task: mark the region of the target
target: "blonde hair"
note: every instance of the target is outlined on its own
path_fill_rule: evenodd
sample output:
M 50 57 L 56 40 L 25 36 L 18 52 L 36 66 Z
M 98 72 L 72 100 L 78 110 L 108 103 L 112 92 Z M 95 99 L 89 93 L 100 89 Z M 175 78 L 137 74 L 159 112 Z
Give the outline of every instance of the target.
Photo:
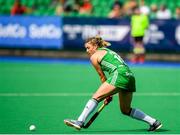
M 99 48 L 104 47 L 106 47 L 112 45 L 108 42 L 104 40 L 99 36 L 98 35 L 94 37 L 92 37 L 87 39 L 85 43 L 89 43 L 93 45 L 97 45 Z

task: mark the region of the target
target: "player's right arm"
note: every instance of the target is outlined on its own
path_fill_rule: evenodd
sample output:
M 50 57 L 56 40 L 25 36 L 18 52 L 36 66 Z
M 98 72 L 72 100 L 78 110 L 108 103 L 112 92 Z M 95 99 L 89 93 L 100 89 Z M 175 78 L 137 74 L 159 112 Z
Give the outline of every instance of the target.
M 99 64 L 98 59 L 98 54 L 96 53 L 92 55 L 90 59 L 92 64 L 96 70 L 99 76 L 102 83 L 106 81 L 107 78 L 106 77 Z
M 99 54 L 99 53 L 96 52 L 96 53 L 92 55 L 90 59 L 92 64 L 96 70 L 100 77 L 100 79 L 102 83 L 106 81 L 107 79 L 99 64 L 98 60 L 99 56 L 98 58 Z M 105 98 L 104 103 L 106 105 L 108 105 L 112 100 L 112 96 L 109 96 Z

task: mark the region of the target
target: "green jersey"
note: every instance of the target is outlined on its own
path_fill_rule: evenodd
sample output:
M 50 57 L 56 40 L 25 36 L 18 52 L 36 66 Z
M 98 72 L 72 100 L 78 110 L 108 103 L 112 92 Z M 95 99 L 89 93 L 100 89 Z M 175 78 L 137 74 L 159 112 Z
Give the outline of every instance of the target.
M 107 48 L 98 48 L 98 50 L 105 50 L 108 52 L 105 55 L 102 59 L 100 63 L 101 68 L 103 72 L 108 72 L 109 76 L 106 81 L 107 82 L 110 84 L 120 88 L 124 90 L 133 91 L 131 92 L 135 91 L 135 79 L 132 72 L 131 72 L 129 68 L 120 56 L 115 52 Z
M 116 70 L 117 68 L 121 67 L 125 66 L 124 67 L 128 68 L 127 66 L 121 57 L 115 52 L 107 48 L 100 48 L 97 50 L 106 50 L 107 52 L 106 54 L 102 59 L 100 63 L 101 69 L 104 71 L 108 72 L 110 74 Z

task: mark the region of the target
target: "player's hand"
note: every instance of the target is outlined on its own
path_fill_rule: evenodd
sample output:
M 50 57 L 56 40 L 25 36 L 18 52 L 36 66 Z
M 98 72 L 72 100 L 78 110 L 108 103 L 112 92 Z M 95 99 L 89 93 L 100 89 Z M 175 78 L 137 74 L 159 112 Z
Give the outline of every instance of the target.
M 104 103 L 106 105 L 108 105 L 112 100 L 112 96 L 109 96 L 105 98 Z

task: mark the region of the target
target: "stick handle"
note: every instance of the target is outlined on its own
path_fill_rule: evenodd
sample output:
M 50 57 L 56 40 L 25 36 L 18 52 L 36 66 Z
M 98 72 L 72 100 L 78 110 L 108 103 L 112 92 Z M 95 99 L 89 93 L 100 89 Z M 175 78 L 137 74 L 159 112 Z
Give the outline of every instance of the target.
M 107 104 L 102 103 L 104 104 L 102 105 L 101 106 L 98 110 L 99 113 L 103 110 L 106 105 Z

